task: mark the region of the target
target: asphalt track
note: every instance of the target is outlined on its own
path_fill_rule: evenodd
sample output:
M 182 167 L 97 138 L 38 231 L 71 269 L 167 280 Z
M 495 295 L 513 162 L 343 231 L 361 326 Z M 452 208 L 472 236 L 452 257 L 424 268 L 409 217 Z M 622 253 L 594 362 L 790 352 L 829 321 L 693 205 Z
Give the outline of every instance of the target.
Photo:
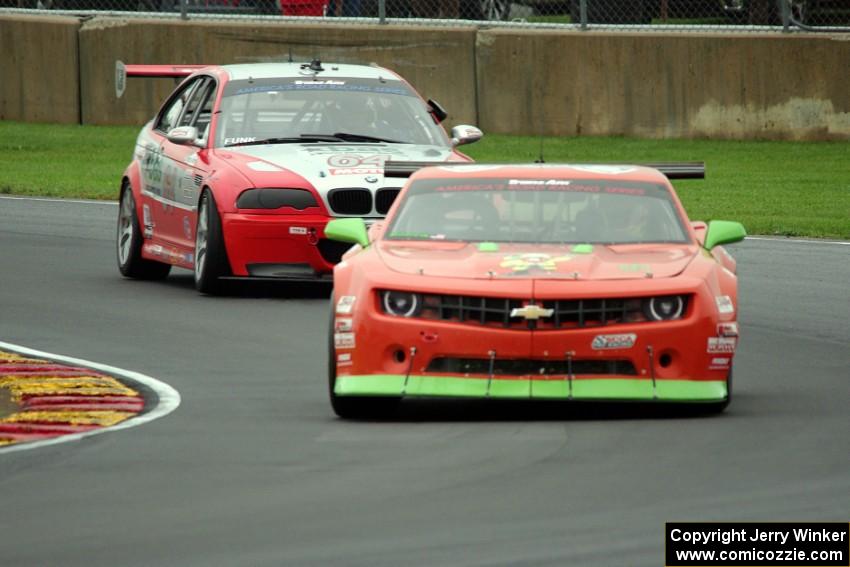
M 850 245 L 751 240 L 733 247 L 741 275 L 742 337 L 735 368 L 735 399 L 725 415 L 698 418 L 637 408 L 412 403 L 391 423 L 342 422 L 332 415 L 325 393 L 327 288 L 243 286 L 230 298 L 201 297 L 193 291 L 190 273 L 177 273 L 160 283 L 128 281 L 118 276 L 112 247 L 116 205 L 0 199 L 0 340 L 142 372 L 172 385 L 182 396 L 182 406 L 166 417 L 139 427 L 34 450 L 0 454 L 0 566 L 425 565 L 662 565 L 664 521 L 848 520 L 850 510 Z

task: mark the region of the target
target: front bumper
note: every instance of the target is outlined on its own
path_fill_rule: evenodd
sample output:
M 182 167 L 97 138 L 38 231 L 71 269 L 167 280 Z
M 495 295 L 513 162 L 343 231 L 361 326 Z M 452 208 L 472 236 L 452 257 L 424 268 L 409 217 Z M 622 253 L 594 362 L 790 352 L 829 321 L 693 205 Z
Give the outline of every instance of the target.
M 696 305 L 683 320 L 552 330 L 513 330 L 440 321 L 392 317 L 372 310 L 354 325 L 351 346 L 341 342 L 335 350 L 337 360 L 335 393 L 340 396 L 468 397 L 521 399 L 698 402 L 720 402 L 727 398 L 727 378 L 731 369 L 736 339 L 727 352 L 716 352 L 718 321 L 706 308 Z M 621 348 L 598 348 L 598 335 L 633 335 L 633 345 Z M 478 363 L 464 366 L 440 364 L 441 359 L 472 359 Z M 511 374 L 510 368 L 520 368 Z
M 307 279 L 331 273 L 343 252 L 351 246 L 325 239 L 324 234 L 325 225 L 334 218 L 326 215 L 286 215 L 223 213 L 222 226 L 227 253 L 233 276 L 265 278 L 296 278 L 300 276 Z

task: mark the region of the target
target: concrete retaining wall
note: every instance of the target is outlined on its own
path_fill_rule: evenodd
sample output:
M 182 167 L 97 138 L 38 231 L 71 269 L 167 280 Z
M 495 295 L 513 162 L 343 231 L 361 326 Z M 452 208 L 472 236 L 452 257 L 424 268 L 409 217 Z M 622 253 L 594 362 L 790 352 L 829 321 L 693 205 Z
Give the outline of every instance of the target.
M 338 24 L 255 23 L 97 18 L 80 25 L 76 19 L 0 15 L 0 119 L 101 124 L 142 123 L 149 119 L 175 84 L 169 80 L 130 79 L 124 99 L 114 95 L 114 65 L 117 58 L 127 63 L 227 63 L 294 59 L 377 63 L 397 71 L 425 96 L 439 100 L 451 113 L 446 124 L 477 123 L 487 132 L 538 135 L 630 135 L 653 138 L 694 137 L 793 139 L 850 139 L 850 35 L 726 35 L 574 32 L 444 27 L 361 26 Z
M 568 33 L 541 31 L 490 30 L 478 33 L 477 58 L 480 127 L 486 132 L 563 135 L 630 135 L 653 138 L 694 137 L 801 139 L 849 139 L 850 131 L 850 37 L 836 38 L 820 35 L 786 37 L 778 34 L 705 36 L 701 35 Z
M 17 16 L 0 16 L 0 120 L 66 123 L 79 123 L 80 119 L 78 40 L 79 23 L 77 18 Z
M 368 63 L 373 62 L 392 69 L 404 77 L 425 97 L 437 100 L 449 111 L 451 123 L 476 121 L 475 93 L 475 28 L 450 28 L 375 26 L 230 23 L 95 19 L 85 24 L 80 31 L 81 79 L 84 123 L 99 124 L 135 122 L 140 124 L 149 119 L 173 86 L 173 81 L 129 79 L 125 96 L 117 101 L 114 92 L 114 60 L 140 64 L 240 63 L 262 61 L 285 61 L 290 53 L 295 61 L 308 61 L 314 57 L 327 61 Z

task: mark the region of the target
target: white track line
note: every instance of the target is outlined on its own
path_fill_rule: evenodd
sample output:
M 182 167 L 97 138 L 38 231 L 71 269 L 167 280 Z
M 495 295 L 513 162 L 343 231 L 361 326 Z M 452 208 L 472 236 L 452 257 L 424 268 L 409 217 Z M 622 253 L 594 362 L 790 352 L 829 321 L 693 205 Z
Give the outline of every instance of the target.
M 48 353 L 0 341 L 0 349 L 8 350 L 20 354 L 49 359 L 85 367 L 139 383 L 149 388 L 155 392 L 159 400 L 156 407 L 141 415 L 130 418 L 116 425 L 89 431 L 61 436 L 41 441 L 26 442 L 0 448 L 0 454 L 38 448 L 77 440 L 102 433 L 139 426 L 165 416 L 173 411 L 180 405 L 181 399 L 179 392 L 169 385 L 148 376 L 139 373 L 76 358 Z
M 0 199 L 13 200 L 23 200 L 47 202 L 62 203 L 89 204 L 95 204 L 118 205 L 118 201 L 106 200 L 82 199 L 65 199 L 59 198 L 37 197 L 13 196 L 0 196 Z

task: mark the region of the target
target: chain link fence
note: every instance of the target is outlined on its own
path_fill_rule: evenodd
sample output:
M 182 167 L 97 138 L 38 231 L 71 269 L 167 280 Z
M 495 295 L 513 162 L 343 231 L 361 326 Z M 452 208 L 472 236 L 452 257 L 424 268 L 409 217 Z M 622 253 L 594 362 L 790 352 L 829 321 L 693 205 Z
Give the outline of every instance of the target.
M 322 19 L 344 18 L 346 22 L 424 24 L 436 22 L 443 24 L 468 24 L 472 22 L 518 26 L 561 27 L 583 30 L 607 28 L 654 31 L 663 30 L 792 31 L 796 30 L 850 32 L 850 0 L 0 0 L 0 11 L 25 11 L 87 13 L 120 12 L 124 15 L 191 18 L 267 18 L 290 17 Z

